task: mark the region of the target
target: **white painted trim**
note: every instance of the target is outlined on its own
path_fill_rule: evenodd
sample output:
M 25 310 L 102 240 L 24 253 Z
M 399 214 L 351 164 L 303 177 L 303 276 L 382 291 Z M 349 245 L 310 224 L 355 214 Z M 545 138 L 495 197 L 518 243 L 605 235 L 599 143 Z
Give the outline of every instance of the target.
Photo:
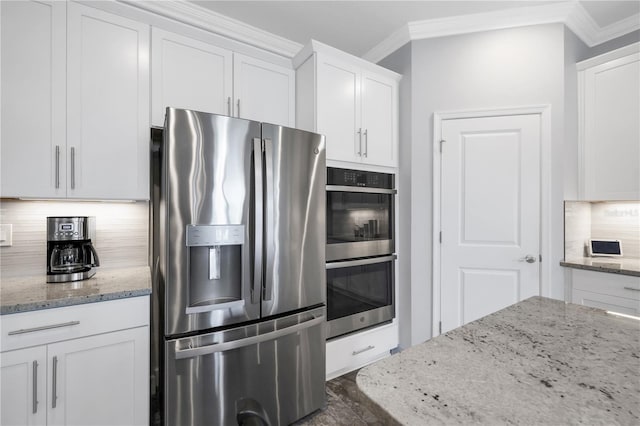
M 441 227 L 441 156 L 439 148 L 442 132 L 442 124 L 444 120 L 468 118 L 474 118 L 515 115 L 540 115 L 541 129 L 541 148 L 540 215 L 540 254 L 542 258 L 540 265 L 540 295 L 549 297 L 551 285 L 551 243 L 549 234 L 552 216 L 551 199 L 551 105 L 534 105 L 525 107 L 509 107 L 490 109 L 443 112 L 434 113 L 433 130 L 433 219 L 432 230 L 433 268 L 432 277 L 433 281 L 432 336 L 435 337 L 439 335 L 439 323 L 441 319 L 441 267 L 440 263 L 441 257 L 439 234 Z
M 242 22 L 207 9 L 194 3 L 181 0 L 146 1 L 122 0 L 116 1 L 169 18 L 177 20 L 183 23 L 237 40 L 289 58 L 293 57 L 303 46 L 298 43 L 257 28 Z
M 595 44 L 597 45 L 640 29 L 640 14 L 636 14 L 602 28 L 598 31 L 598 37 Z
M 582 71 L 589 68 L 614 60 L 636 53 L 640 52 L 640 42 L 637 42 L 618 49 L 610 51 L 600 55 L 585 60 L 577 63 L 576 66 L 577 71 Z
M 309 57 L 314 53 L 320 53 L 349 63 L 362 69 L 393 80 L 397 82 L 401 80 L 402 75 L 361 58 L 342 51 L 333 47 L 312 39 L 309 43 L 304 46 L 300 51 L 292 60 L 294 69 L 297 69 Z
M 408 42 L 416 40 L 525 26 L 555 23 L 563 23 L 569 28 L 586 44 L 591 47 L 631 32 L 640 29 L 640 15 L 637 14 L 605 27 L 600 27 L 578 1 L 566 1 L 558 3 L 527 7 L 510 8 L 496 11 L 410 22 L 397 30 L 361 57 L 375 64 Z

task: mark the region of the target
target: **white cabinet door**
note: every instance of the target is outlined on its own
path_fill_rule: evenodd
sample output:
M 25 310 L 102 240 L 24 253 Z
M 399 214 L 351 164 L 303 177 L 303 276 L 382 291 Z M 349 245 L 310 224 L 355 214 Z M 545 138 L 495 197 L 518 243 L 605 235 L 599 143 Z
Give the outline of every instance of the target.
M 48 388 L 49 413 L 48 425 L 148 425 L 149 397 L 149 388 L 148 375 L 149 363 L 148 326 L 131 329 L 61 342 L 48 345 L 48 356 L 50 384 Z
M 317 70 L 317 132 L 326 135 L 326 159 L 347 161 L 360 162 L 362 147 L 360 100 L 360 69 L 350 64 L 328 59 L 322 55 L 318 55 Z
M 46 346 L 38 346 L 30 348 L 0 353 L 1 370 L 0 375 L 0 425 L 46 425 L 46 399 Z
M 66 136 L 65 132 L 66 102 L 65 70 L 66 8 L 64 2 L 25 2 L 1 2 L 1 97 L 0 197 L 41 197 L 54 198 L 66 196 L 65 155 Z
M 640 200 L 640 125 L 638 124 L 640 115 L 640 53 L 635 53 L 583 70 L 583 91 L 584 106 L 583 127 L 583 167 L 582 171 L 583 199 L 592 200 Z
M 197 40 L 155 28 L 152 28 L 152 120 L 154 125 L 163 126 L 166 107 L 189 109 L 218 114 L 231 115 L 232 89 L 232 52 Z
M 243 55 L 235 53 L 234 58 L 234 78 L 235 116 L 242 118 L 275 124 L 291 127 L 295 126 L 295 74 L 293 70 Z
M 67 82 L 68 89 L 67 140 L 67 185 L 69 198 L 129 199 L 149 199 L 149 26 L 138 22 L 75 3 L 68 3 L 68 59 Z
M 397 115 L 397 97 L 395 81 L 371 73 L 363 72 L 361 80 L 363 144 L 362 159 L 364 163 L 394 167 L 397 163 L 396 153 Z

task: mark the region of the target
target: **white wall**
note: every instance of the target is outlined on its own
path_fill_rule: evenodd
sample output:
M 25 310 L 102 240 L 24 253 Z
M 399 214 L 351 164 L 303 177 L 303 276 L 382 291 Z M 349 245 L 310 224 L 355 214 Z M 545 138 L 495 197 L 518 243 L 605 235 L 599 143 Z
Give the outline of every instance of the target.
M 638 31 L 590 49 L 562 24 L 549 24 L 414 41 L 383 60 L 379 64 L 404 75 L 401 84 L 401 114 L 409 114 L 410 118 L 402 118 L 400 124 L 400 174 L 403 187 L 410 192 L 410 199 L 401 199 L 401 218 L 402 254 L 410 250 L 411 265 L 399 264 L 409 272 L 401 272 L 401 281 L 409 280 L 411 285 L 401 282 L 399 306 L 401 347 L 407 347 L 430 338 L 432 327 L 432 238 L 433 183 L 432 175 L 433 113 L 439 112 L 551 104 L 551 151 L 546 159 L 550 191 L 542 196 L 548 200 L 547 209 L 541 213 L 546 227 L 543 231 L 550 242 L 550 259 L 543 259 L 549 269 L 549 274 L 543 277 L 549 288 L 548 296 L 559 299 L 565 299 L 565 271 L 558 264 L 564 257 L 563 224 L 563 200 L 577 198 L 577 87 L 576 62 L 637 41 L 640 35 Z
M 550 263 L 550 296 L 560 299 L 564 298 L 563 274 L 559 263 L 563 256 L 563 213 L 562 206 L 564 173 L 563 169 L 564 109 L 564 55 L 563 48 L 564 28 L 562 23 L 445 37 L 411 42 L 411 119 L 403 133 L 411 135 L 411 140 L 401 138 L 401 151 L 410 151 L 410 158 L 401 163 L 401 174 L 409 174 L 411 182 L 410 221 L 401 221 L 401 235 L 410 234 L 411 258 L 411 295 L 400 297 L 411 301 L 411 319 L 410 342 L 401 341 L 403 347 L 430 339 L 432 327 L 432 216 L 432 173 L 433 113 L 438 112 L 550 104 L 552 120 L 552 144 L 549 168 L 552 191 L 548 196 L 551 204 L 545 213 L 550 228 L 545 231 L 551 240 L 551 258 L 543 260 Z M 391 56 L 380 63 L 399 72 L 407 63 L 406 59 Z M 407 143 L 411 144 L 409 148 L 402 146 Z

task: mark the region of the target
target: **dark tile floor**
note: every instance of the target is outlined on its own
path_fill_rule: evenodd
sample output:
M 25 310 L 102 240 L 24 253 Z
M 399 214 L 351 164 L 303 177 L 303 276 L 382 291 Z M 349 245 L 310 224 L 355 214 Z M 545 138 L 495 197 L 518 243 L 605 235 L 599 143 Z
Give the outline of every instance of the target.
M 295 426 L 328 426 L 353 425 L 357 426 L 372 425 L 384 425 L 388 423 L 378 417 L 370 410 L 365 406 L 358 402 L 358 391 L 355 379 L 358 371 L 356 371 L 334 379 L 326 383 L 327 399 L 327 406 L 293 424 Z

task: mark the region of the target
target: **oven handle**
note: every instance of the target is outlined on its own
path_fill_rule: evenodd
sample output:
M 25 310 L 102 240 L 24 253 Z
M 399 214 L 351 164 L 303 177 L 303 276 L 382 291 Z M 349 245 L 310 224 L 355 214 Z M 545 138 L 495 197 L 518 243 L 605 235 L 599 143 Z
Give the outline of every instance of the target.
M 374 188 L 337 185 L 326 185 L 326 192 L 346 192 L 363 193 L 386 194 L 397 194 L 397 190 L 395 189 Z
M 392 255 L 380 257 L 361 259 L 349 261 L 335 262 L 326 264 L 326 269 L 333 269 L 365 265 L 381 263 L 389 261 L 397 260 L 397 255 Z

